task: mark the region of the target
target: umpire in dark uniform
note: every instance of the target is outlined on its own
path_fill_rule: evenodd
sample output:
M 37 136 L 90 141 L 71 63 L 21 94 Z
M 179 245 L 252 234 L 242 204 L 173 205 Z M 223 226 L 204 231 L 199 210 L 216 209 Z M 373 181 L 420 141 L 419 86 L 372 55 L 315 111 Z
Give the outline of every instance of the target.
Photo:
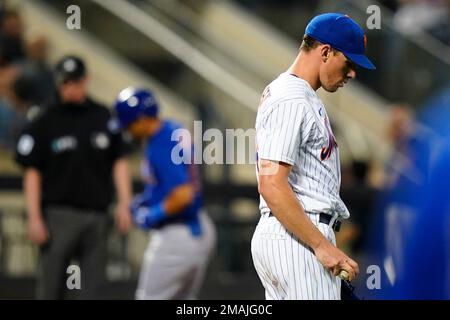
M 25 168 L 23 183 L 28 215 L 28 233 L 30 240 L 40 247 L 40 261 L 37 279 L 37 299 L 62 299 L 68 278 L 67 270 L 72 258 L 77 258 L 80 263 L 81 279 L 79 297 L 83 299 L 101 298 L 99 291 L 105 280 L 107 224 L 108 219 L 107 210 L 112 201 L 114 186 L 117 194 L 116 224 L 120 232 L 126 233 L 131 225 L 129 207 L 132 193 L 127 163 L 124 157 L 128 149 L 117 127 L 111 119 L 108 109 L 96 103 L 87 97 L 87 89 L 88 79 L 84 62 L 76 56 L 66 56 L 56 65 L 55 78 L 59 96 L 58 102 L 41 113 L 25 128 L 18 142 L 16 152 L 16 161 Z

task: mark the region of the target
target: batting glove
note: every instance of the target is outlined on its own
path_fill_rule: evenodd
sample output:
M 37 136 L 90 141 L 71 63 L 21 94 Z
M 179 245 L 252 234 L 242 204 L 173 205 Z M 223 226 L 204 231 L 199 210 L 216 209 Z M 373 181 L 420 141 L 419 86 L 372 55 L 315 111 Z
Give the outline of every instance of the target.
M 162 203 L 150 207 L 148 206 L 132 206 L 131 210 L 134 222 L 141 228 L 147 230 L 155 227 L 166 218 L 166 214 Z

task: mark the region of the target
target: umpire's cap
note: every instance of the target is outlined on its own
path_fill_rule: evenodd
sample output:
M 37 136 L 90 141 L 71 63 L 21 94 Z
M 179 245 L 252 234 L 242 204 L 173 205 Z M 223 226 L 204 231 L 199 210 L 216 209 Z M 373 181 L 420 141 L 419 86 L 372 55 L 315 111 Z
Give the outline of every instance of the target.
M 82 79 L 86 74 L 86 67 L 84 61 L 80 58 L 76 56 L 70 55 L 66 56 L 59 60 L 55 67 L 54 73 L 55 77 L 55 81 L 57 85 L 65 83 L 69 81 L 76 81 Z
M 128 87 L 120 92 L 115 103 L 115 109 L 119 123 L 122 128 L 126 128 L 133 122 L 142 117 L 157 117 L 159 108 L 156 100 L 153 94 L 150 90 Z
M 308 24 L 305 31 L 305 34 L 325 44 L 329 44 L 334 48 L 340 51 L 351 61 L 364 68 L 373 70 L 375 67 L 373 63 L 369 60 L 365 54 L 365 50 L 367 38 L 362 28 L 348 16 L 340 13 L 325 13 L 314 17 Z

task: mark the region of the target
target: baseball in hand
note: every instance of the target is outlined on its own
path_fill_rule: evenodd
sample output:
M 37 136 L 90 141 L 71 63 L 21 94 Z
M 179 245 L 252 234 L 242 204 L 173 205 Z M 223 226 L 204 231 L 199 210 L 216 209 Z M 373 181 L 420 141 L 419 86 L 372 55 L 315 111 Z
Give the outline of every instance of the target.
M 349 279 L 349 273 L 345 270 L 341 270 L 339 273 L 339 277 L 343 280 L 348 281 Z

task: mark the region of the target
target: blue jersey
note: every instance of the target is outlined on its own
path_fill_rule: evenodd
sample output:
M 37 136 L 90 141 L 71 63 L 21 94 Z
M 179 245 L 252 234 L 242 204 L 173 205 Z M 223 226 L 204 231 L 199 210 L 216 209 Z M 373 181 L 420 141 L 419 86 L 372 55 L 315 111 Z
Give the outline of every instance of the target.
M 195 229 L 198 227 L 198 217 L 199 211 L 202 206 L 202 198 L 200 177 L 196 166 L 192 162 L 184 161 L 183 163 L 177 164 L 172 158 L 173 150 L 178 147 L 179 141 L 172 141 L 172 135 L 175 130 L 179 129 L 183 129 L 181 125 L 175 122 L 167 120 L 162 120 L 161 126 L 157 133 L 148 139 L 145 149 L 145 156 L 142 163 L 141 172 L 145 187 L 144 191 L 142 195 L 145 204 L 151 206 L 159 203 L 165 199 L 177 187 L 189 183 L 193 186 L 195 194 L 193 202 L 187 208 L 165 220 L 164 224 L 177 221 L 181 221 L 186 223 Z M 182 147 L 183 152 L 187 148 L 192 149 L 192 145 Z M 193 230 L 197 234 L 200 230 Z

